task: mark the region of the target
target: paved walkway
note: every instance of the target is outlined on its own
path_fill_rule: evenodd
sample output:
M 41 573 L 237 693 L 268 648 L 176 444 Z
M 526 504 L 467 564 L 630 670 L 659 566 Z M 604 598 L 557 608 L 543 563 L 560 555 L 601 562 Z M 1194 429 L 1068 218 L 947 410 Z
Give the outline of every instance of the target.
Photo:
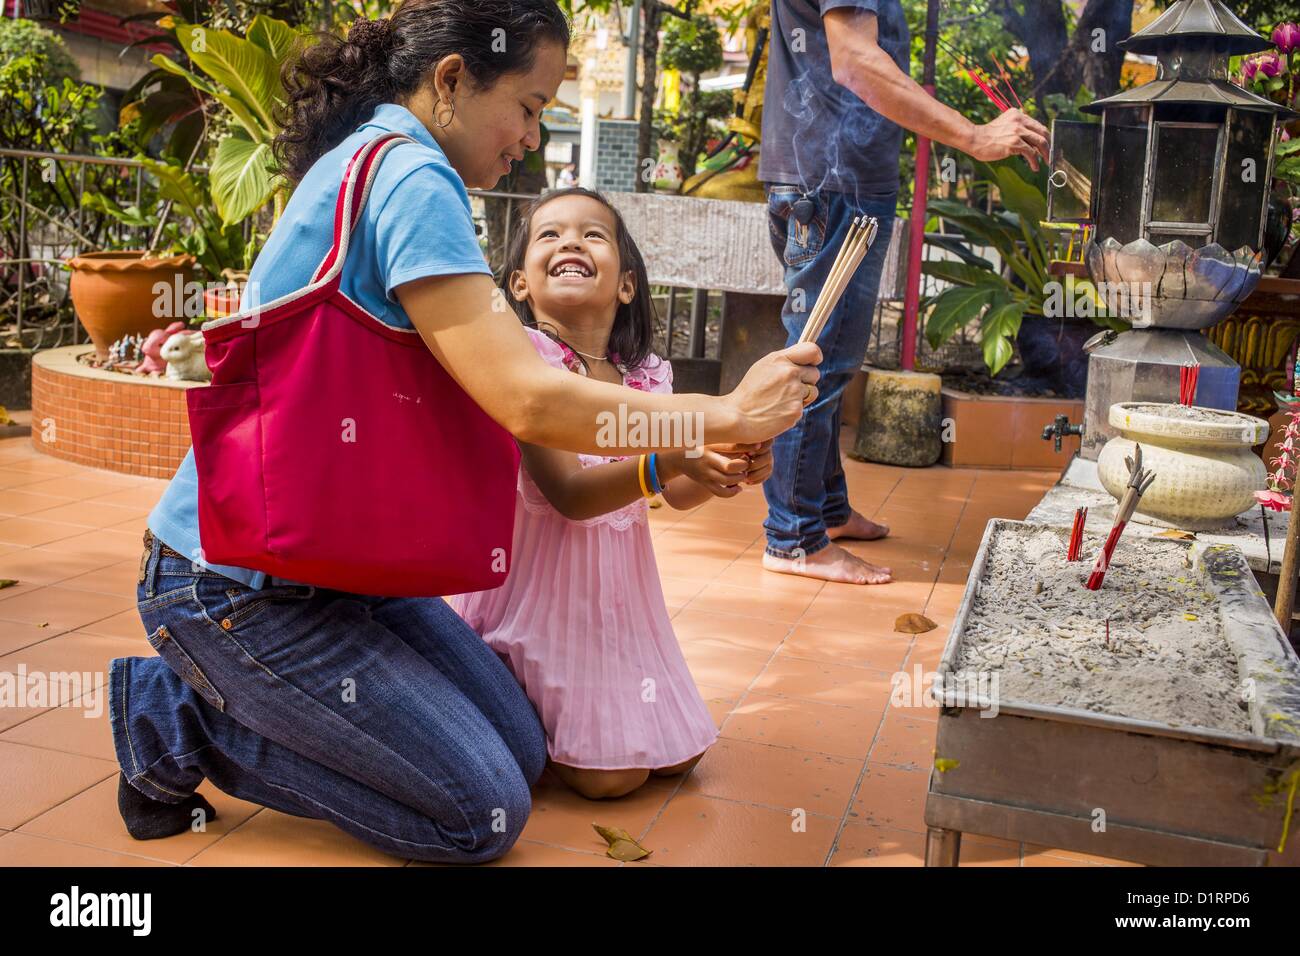
M 588 802 L 544 776 L 523 838 L 499 865 L 612 865 L 590 823 L 624 827 L 654 852 L 643 865 L 919 865 L 924 850 L 923 806 L 934 740 L 934 710 L 889 708 L 891 673 L 936 665 L 986 521 L 992 517 L 1023 518 L 1054 480 L 1052 473 L 897 468 L 846 461 L 852 498 L 859 510 L 894 529 L 888 541 L 849 544 L 851 550 L 894 569 L 896 583 L 881 587 L 834 585 L 772 574 L 761 570 L 763 498 L 758 488 L 684 513 L 658 508 L 651 515 L 663 584 L 683 651 L 721 730 L 721 738 L 689 776 L 655 781 L 618 801 Z M 104 671 L 111 657 L 151 654 L 133 605 L 143 523 L 166 483 L 84 468 L 36 453 L 27 438 L 0 439 L 0 576 L 20 582 L 0 592 L 0 671 Z M 127 836 L 115 811 L 116 769 L 106 713 L 88 718 L 82 708 L 1 707 L 0 717 L 0 865 L 404 865 L 321 822 L 297 818 L 232 799 L 209 785 L 202 788 L 221 816 L 206 832 L 141 843 Z M 961 856 L 965 865 L 1046 866 L 1113 862 L 1078 854 L 968 835 Z M 904 612 L 923 612 L 941 625 L 918 637 L 893 632 L 893 620 Z M 791 826 L 795 809 L 805 810 L 805 828 Z

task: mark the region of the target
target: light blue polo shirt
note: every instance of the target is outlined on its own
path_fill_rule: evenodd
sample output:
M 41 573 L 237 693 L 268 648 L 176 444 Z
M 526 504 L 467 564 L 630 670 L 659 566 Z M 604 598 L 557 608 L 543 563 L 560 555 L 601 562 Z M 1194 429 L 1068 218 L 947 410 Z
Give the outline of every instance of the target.
M 417 142 L 401 144 L 388 152 L 376 174 L 364 212 L 354 232 L 341 277 L 341 291 L 376 317 L 393 327 L 413 328 L 392 291 L 399 285 L 426 276 L 475 273 L 490 274 L 474 230 L 468 192 L 428 129 L 406 108 L 388 102 L 377 107 L 370 120 L 316 162 L 296 188 L 272 234 L 254 264 L 241 308 L 251 307 L 253 294 L 263 305 L 306 286 L 331 246 L 336 197 L 348 161 L 364 143 L 390 130 L 407 134 Z M 198 525 L 196 468 L 191 448 L 147 521 L 150 528 L 165 544 L 203 565 L 257 590 L 268 584 L 266 573 L 243 568 L 210 564 L 203 560 Z M 400 473 L 400 462 L 392 462 L 393 472 Z M 318 382 L 315 387 L 330 388 L 329 382 Z

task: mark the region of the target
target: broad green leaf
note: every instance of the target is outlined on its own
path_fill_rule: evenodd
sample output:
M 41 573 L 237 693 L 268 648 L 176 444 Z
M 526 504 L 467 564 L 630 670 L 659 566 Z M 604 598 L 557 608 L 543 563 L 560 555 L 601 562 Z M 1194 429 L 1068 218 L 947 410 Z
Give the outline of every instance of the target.
M 925 323 L 925 334 L 932 348 L 937 349 L 957 330 L 978 316 L 994 295 L 994 290 L 987 287 L 949 288 L 934 298 L 934 306 Z
M 956 262 L 949 260 L 929 260 L 922 263 L 922 271 L 927 275 L 961 286 L 988 285 L 1003 287 L 1005 284 L 1004 280 L 990 269 L 982 268 L 962 262 Z
M 223 86 L 257 118 L 261 128 L 248 129 L 249 137 L 261 142 L 267 132 L 276 129 L 272 114 L 275 104 L 283 97 L 275 61 L 266 51 L 254 43 L 224 31 L 186 25 L 177 26 L 177 34 L 192 60 L 199 69 Z
M 987 336 L 981 341 L 983 356 L 985 361 L 990 370 L 990 374 L 994 376 L 1003 369 L 1013 356 L 1013 348 L 1009 341 L 1000 336 Z
M 996 376 L 1005 366 L 1013 354 L 1012 342 L 1021 325 L 1025 307 L 1023 302 L 1013 301 L 992 306 L 981 319 L 981 341 L 984 357 L 992 375 Z
M 163 54 L 157 53 L 150 60 L 155 66 L 188 80 L 193 87 L 209 95 L 216 97 L 218 93 L 217 89 L 207 80 L 199 76 Z
M 157 130 L 168 123 L 174 123 L 202 106 L 193 90 L 179 91 L 163 89 L 148 95 L 141 99 L 123 105 L 119 114 L 119 122 L 123 124 L 136 120 L 140 120 L 140 134 L 143 141 L 148 141 Z
M 205 197 L 203 191 L 195 179 L 178 166 L 141 156 L 140 162 L 159 179 L 159 193 L 161 198 L 172 201 L 181 206 L 183 211 L 197 222 L 202 222 L 202 210 L 205 204 Z
M 1278 178 L 1285 178 L 1295 175 L 1300 175 L 1300 156 L 1290 156 L 1275 164 L 1273 175 Z
M 270 200 L 275 188 L 272 170 L 273 159 L 270 146 L 264 143 L 254 143 L 242 137 L 233 135 L 219 141 L 210 171 L 211 194 L 223 227 L 239 223 L 262 207 Z
M 1035 224 L 1046 219 L 1046 200 L 1043 194 L 1008 167 L 999 167 L 994 170 L 1003 205 L 1018 215 L 1022 221 Z
M 152 227 L 157 222 L 144 216 L 137 206 L 123 207 L 101 193 L 87 191 L 82 194 L 81 201 L 82 206 L 93 211 L 109 216 L 129 226 L 140 228 Z
M 1289 155 L 1300 150 L 1300 135 L 1285 142 L 1281 142 L 1277 144 L 1276 153 L 1279 157 Z
M 285 22 L 263 14 L 258 14 L 253 19 L 247 32 L 247 39 L 270 55 L 277 65 L 282 64 L 297 44 L 304 39 L 304 34 Z
M 975 254 L 970 249 L 968 243 L 958 236 L 927 236 L 924 243 L 954 254 L 966 263 L 987 270 L 991 273 L 995 271 L 994 264 L 989 260 Z M 933 233 L 934 229 L 927 225 L 927 232 Z
M 937 199 L 930 201 L 928 209 L 959 228 L 971 239 L 995 247 L 1003 257 L 1009 255 L 1021 237 L 1018 226 L 1003 219 L 951 200 Z
M 150 61 L 161 68 L 187 79 L 195 88 L 221 102 L 232 114 L 253 140 L 270 142 L 272 136 L 261 125 L 250 109 L 234 96 L 220 89 L 207 80 L 188 70 L 161 54 L 156 54 Z

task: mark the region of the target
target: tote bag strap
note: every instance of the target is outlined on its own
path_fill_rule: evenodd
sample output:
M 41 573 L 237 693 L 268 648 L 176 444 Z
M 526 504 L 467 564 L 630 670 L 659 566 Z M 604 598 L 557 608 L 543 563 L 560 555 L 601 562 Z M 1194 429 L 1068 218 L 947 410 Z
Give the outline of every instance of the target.
M 313 275 L 311 282 L 313 286 L 324 278 L 335 279 L 339 276 L 346 258 L 351 235 L 363 212 L 380 163 L 390 150 L 404 142 L 415 142 L 411 137 L 398 133 L 388 133 L 371 140 L 359 148 L 350 161 L 340 186 L 336 202 L 332 246 Z

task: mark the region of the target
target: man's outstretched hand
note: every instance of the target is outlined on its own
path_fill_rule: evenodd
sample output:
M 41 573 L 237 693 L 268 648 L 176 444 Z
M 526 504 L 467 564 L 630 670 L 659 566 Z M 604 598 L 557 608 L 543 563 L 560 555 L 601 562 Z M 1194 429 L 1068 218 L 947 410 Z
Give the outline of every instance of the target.
M 975 135 L 971 148 L 966 151 L 975 159 L 988 162 L 1002 159 L 1012 155 L 1019 155 L 1026 159 L 1033 171 L 1038 171 L 1038 159 L 1048 160 L 1049 133 L 1046 127 L 1018 109 L 1010 109 L 989 123 L 975 127 Z

